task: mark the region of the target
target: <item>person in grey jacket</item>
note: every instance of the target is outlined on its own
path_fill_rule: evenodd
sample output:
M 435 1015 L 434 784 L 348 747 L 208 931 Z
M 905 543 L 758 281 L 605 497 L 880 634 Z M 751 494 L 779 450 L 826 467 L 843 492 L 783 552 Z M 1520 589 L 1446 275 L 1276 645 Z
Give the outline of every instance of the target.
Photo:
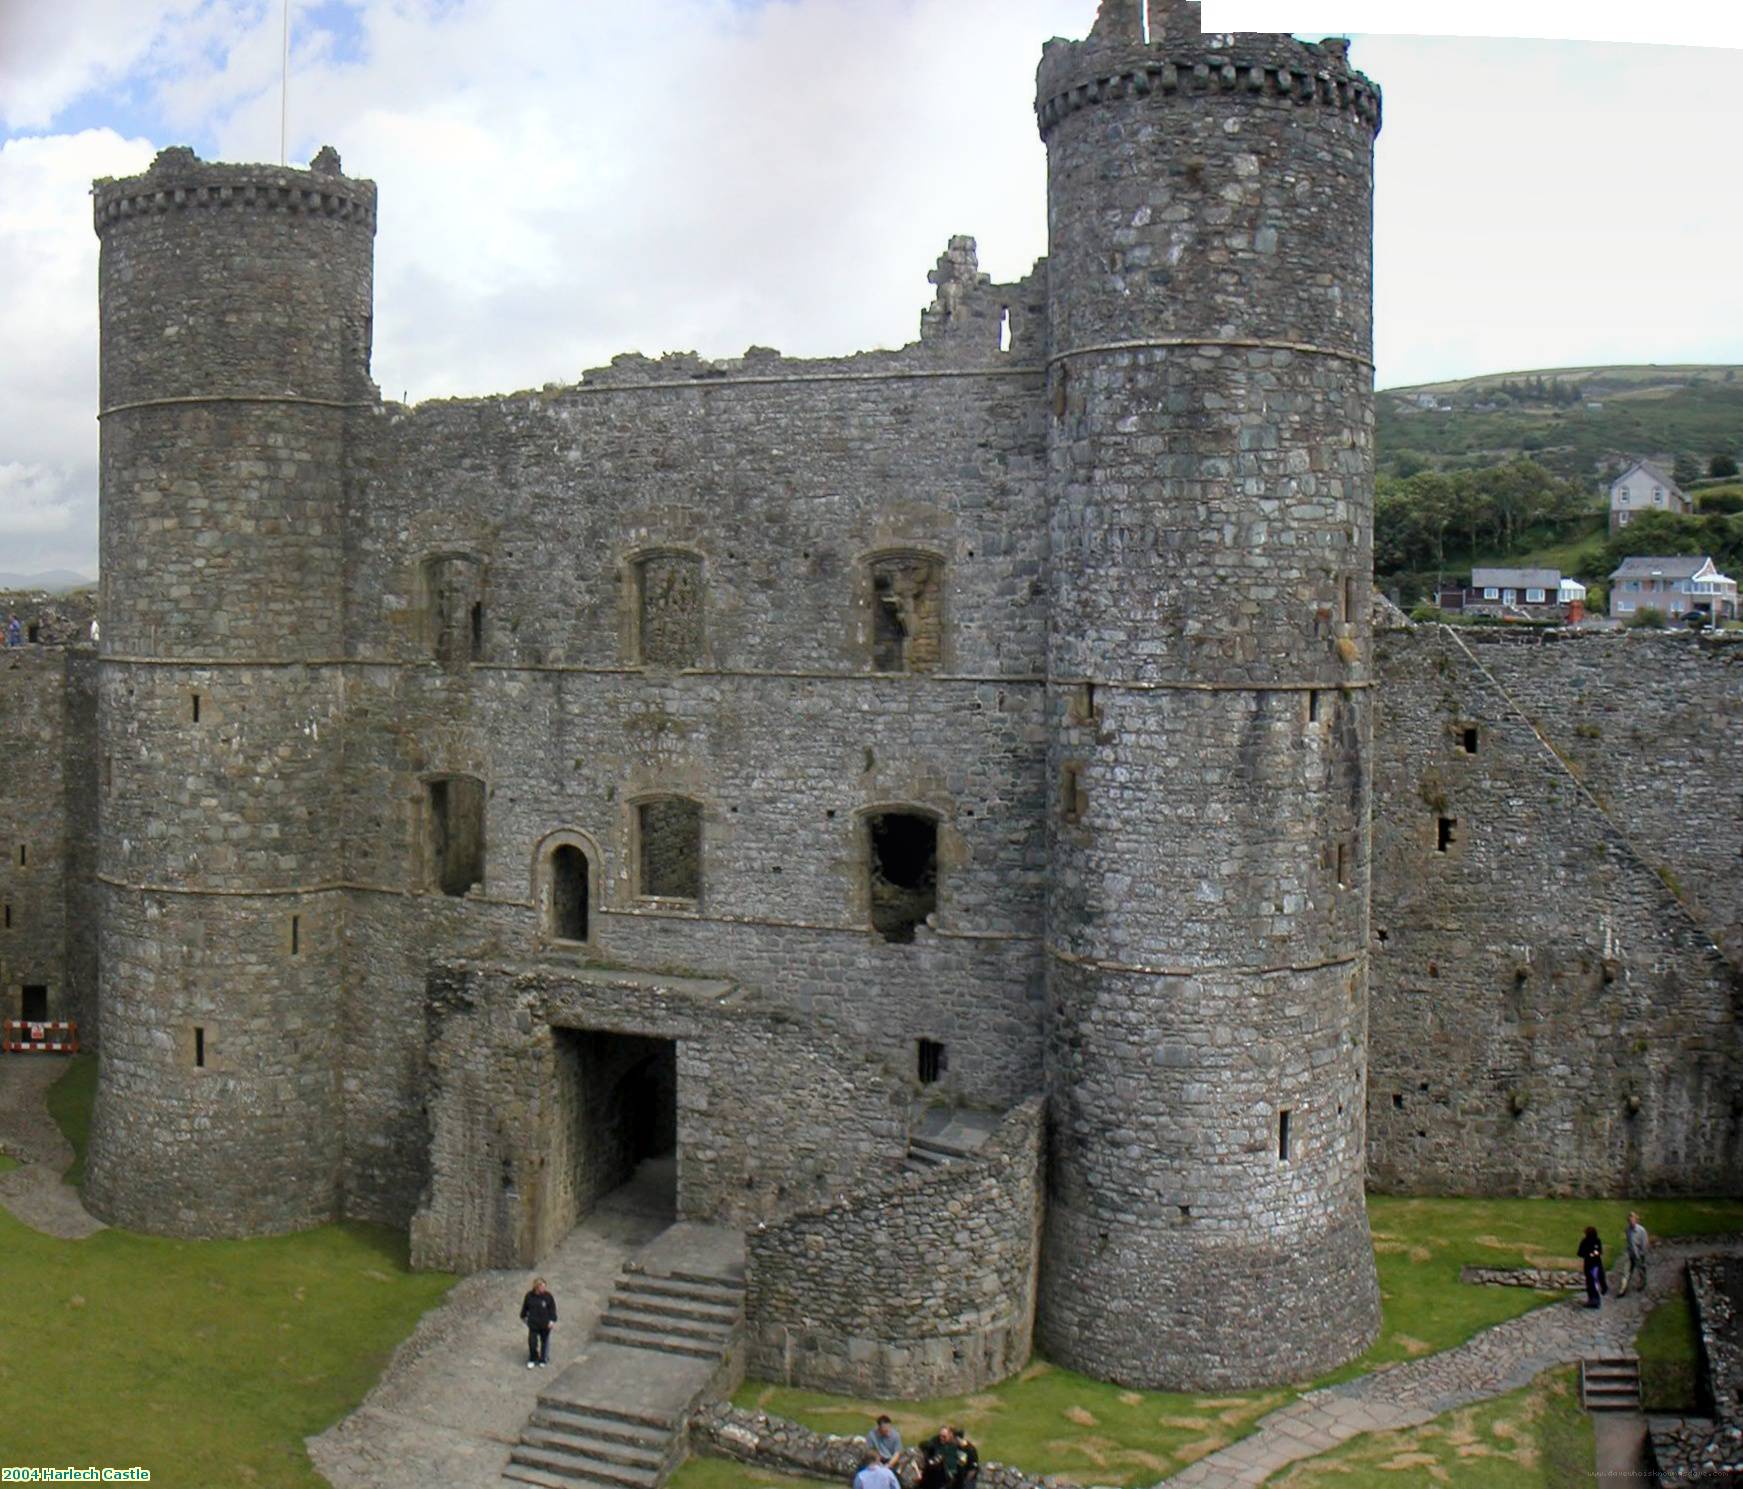
M 1631 1286 L 1636 1286 L 1639 1292 L 1644 1293 L 1647 1287 L 1647 1255 L 1649 1244 L 1649 1237 L 1638 1213 L 1630 1211 L 1625 1232 L 1625 1259 L 1624 1272 L 1617 1296 L 1625 1296 Z
M 887 1465 L 894 1461 L 903 1450 L 903 1439 L 888 1415 L 880 1415 L 867 1435 L 867 1444 L 877 1454 L 879 1461 Z

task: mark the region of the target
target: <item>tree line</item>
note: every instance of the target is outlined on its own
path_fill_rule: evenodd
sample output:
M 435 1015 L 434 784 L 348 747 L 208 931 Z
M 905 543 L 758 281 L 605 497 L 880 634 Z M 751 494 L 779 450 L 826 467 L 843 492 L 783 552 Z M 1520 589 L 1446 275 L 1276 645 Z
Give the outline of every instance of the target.
M 1593 493 L 1578 482 L 1559 477 L 1535 462 L 1521 458 L 1502 465 L 1459 471 L 1420 471 L 1407 477 L 1382 476 L 1377 479 L 1375 503 L 1375 568 L 1380 575 L 1448 570 L 1450 558 L 1456 566 L 1467 566 L 1472 555 L 1485 551 L 1507 552 L 1527 530 L 1545 527 L 1564 530 L 1589 521 L 1596 507 Z

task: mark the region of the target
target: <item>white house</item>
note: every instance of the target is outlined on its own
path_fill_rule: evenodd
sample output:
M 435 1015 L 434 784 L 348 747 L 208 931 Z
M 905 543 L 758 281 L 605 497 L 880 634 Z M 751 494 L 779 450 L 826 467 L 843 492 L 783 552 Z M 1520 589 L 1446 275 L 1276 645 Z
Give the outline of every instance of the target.
M 1637 461 L 1627 468 L 1610 486 L 1610 530 L 1615 531 L 1627 525 L 1635 513 L 1642 511 L 1667 511 L 1686 515 L 1693 512 L 1693 502 L 1663 470 L 1649 462 Z
M 1642 608 L 1655 608 L 1672 620 L 1699 609 L 1713 622 L 1738 618 L 1738 587 L 1733 579 L 1718 572 L 1710 557 L 1678 557 L 1630 556 L 1611 574 L 1610 613 L 1613 618 L 1626 620 Z

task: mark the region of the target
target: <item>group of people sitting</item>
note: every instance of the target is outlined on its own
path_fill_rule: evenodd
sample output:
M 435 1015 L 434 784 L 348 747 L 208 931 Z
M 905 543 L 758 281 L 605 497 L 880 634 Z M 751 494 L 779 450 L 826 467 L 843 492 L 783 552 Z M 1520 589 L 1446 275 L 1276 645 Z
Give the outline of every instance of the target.
M 979 1469 L 978 1450 L 962 1427 L 945 1425 L 915 1448 L 907 1448 L 889 1416 L 881 1414 L 867 1436 L 860 1467 L 853 1480 L 853 1489 L 976 1489 Z

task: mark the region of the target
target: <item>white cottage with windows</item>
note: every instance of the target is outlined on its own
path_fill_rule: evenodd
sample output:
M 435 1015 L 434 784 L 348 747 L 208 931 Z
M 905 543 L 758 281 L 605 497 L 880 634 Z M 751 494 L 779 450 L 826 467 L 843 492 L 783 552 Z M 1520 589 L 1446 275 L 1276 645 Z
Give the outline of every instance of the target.
M 1693 513 L 1693 502 L 1660 467 L 1645 461 L 1637 461 L 1628 467 L 1612 484 L 1610 490 L 1610 530 L 1615 531 L 1627 525 L 1635 514 L 1644 511 L 1665 511 L 1685 515 Z

